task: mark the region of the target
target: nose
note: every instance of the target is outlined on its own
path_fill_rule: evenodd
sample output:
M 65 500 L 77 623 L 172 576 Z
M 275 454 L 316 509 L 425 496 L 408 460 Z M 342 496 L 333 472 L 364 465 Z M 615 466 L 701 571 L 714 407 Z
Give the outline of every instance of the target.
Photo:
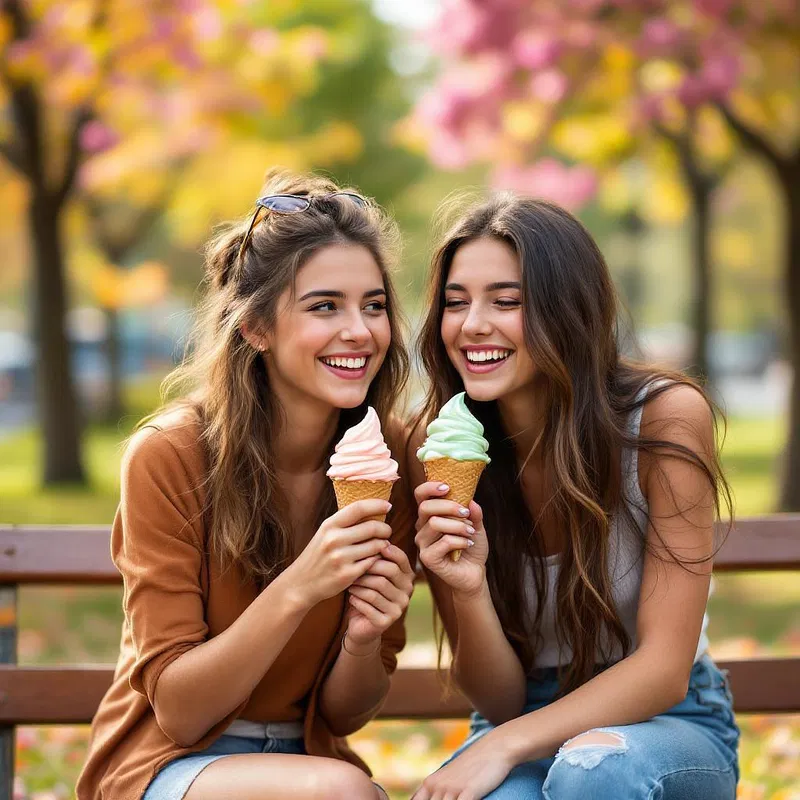
M 341 336 L 344 341 L 359 343 L 367 342 L 372 336 L 370 329 L 365 323 L 363 315 L 359 311 L 355 311 L 349 315 L 341 332 Z
M 462 326 L 462 332 L 467 335 L 472 336 L 484 336 L 491 333 L 491 324 L 487 316 L 479 303 L 472 303 Z

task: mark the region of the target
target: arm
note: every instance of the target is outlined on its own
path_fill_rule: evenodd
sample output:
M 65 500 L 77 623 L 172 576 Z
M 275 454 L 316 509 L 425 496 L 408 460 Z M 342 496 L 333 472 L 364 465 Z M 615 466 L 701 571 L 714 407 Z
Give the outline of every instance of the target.
M 629 656 L 564 697 L 543 708 L 501 725 L 443 770 L 430 777 L 416 796 L 420 800 L 430 797 L 428 782 L 438 787 L 467 786 L 480 792 L 491 791 L 517 764 L 552 756 L 565 741 L 592 728 L 637 723 L 667 710 L 685 697 L 708 595 L 713 547 L 714 496 L 711 487 L 699 468 L 666 454 L 645 460 L 640 473 L 652 521 L 647 537 L 653 552 L 646 553 L 637 624 L 638 648 Z M 712 419 L 704 400 L 693 389 L 679 386 L 662 394 L 646 405 L 642 435 L 668 440 L 689 447 L 708 463 L 714 448 Z M 685 561 L 706 560 L 685 568 L 669 559 L 666 548 Z M 495 783 L 487 789 L 488 773 Z
M 485 565 L 489 547 L 480 506 L 472 501 L 467 518 L 460 511 L 460 507 L 452 501 L 439 499 L 448 490 L 440 491 L 436 482 L 426 482 L 423 467 L 415 457 L 417 442 L 412 442 L 409 449 L 409 471 L 418 485 L 415 493 L 419 506 L 416 539 L 437 610 L 441 617 L 453 655 L 451 674 L 463 693 L 483 716 L 495 724 L 500 724 L 519 715 L 524 707 L 526 682 L 524 671 L 516 654 L 506 638 L 492 601 L 486 577 Z M 450 551 L 460 548 L 462 555 L 457 563 L 450 560 Z
M 370 570 L 350 587 L 346 641 L 321 689 L 319 703 L 320 712 L 335 735 L 346 736 L 364 726 L 379 710 L 389 690 L 390 678 L 396 667 L 398 653 L 405 644 L 405 616 L 413 587 L 414 573 L 412 565 L 416 562 L 412 536 L 415 505 L 404 477 L 394 485 L 392 496 L 393 508 L 387 520 L 393 531 L 392 544 Z M 386 427 L 387 441 L 393 453 L 402 453 L 404 434 L 401 424 L 392 419 Z M 404 467 L 400 474 L 408 475 Z
M 370 570 L 350 587 L 348 625 L 339 654 L 330 673 L 322 686 L 319 704 L 320 712 L 335 735 L 346 736 L 361 728 L 377 713 L 389 689 L 389 676 L 394 669 L 396 659 L 383 643 L 384 630 L 392 639 L 391 629 L 402 628 L 405 614 L 413 588 L 413 573 L 407 557 L 400 547 L 391 546 L 384 551 L 383 556 Z

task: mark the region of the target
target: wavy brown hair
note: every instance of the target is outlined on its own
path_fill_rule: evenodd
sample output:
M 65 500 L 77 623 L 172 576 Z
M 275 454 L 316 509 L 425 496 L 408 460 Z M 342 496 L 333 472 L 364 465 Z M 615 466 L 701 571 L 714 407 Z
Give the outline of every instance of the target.
M 543 547 L 520 487 L 520 467 L 538 450 L 544 455 L 545 473 L 554 476 L 555 486 L 549 509 L 566 536 L 556 594 L 556 629 L 559 643 L 570 647 L 574 658 L 561 672 L 561 692 L 569 692 L 596 673 L 598 659 L 607 664 L 616 642 L 624 655 L 632 645 L 614 604 L 608 566 L 610 525 L 619 514 L 636 526 L 624 498 L 620 456 L 626 447 L 690 462 L 713 489 L 716 515 L 723 504 L 731 511 L 731 497 L 716 452 L 709 459 L 675 442 L 630 435 L 626 425 L 632 412 L 676 384 L 689 385 L 702 394 L 712 411 L 715 432 L 721 415 L 702 388 L 685 375 L 645 366 L 620 356 L 616 294 L 605 260 L 588 231 L 567 211 L 547 202 L 501 194 L 467 207 L 445 234 L 432 259 L 425 316 L 417 343 L 421 362 L 431 382 L 414 427 L 427 425 L 451 396 L 465 388 L 447 354 L 440 333 L 448 273 L 459 246 L 481 237 L 493 237 L 510 245 L 520 259 L 524 341 L 546 385 L 547 409 L 543 431 L 529 454 L 519 453 L 503 425 L 496 402 L 467 401 L 471 410 L 483 424 L 493 457 L 479 484 L 475 499 L 483 508 L 486 528 L 494 533 L 487 563 L 487 580 L 503 630 L 528 674 L 535 668 L 547 587 Z M 533 566 L 537 603 L 535 619 L 527 619 L 524 581 L 526 562 Z M 663 543 L 660 557 L 678 561 L 686 568 L 709 559 L 681 560 Z
M 260 195 L 287 193 L 317 198 L 306 212 L 291 214 L 268 214 L 256 224 L 241 258 L 238 254 L 251 217 L 225 226 L 208 244 L 205 251 L 205 296 L 198 313 L 188 357 L 165 381 L 164 394 L 182 393 L 182 398 L 166 407 L 185 407 L 197 414 L 209 463 L 205 485 L 209 549 L 226 569 L 235 565 L 245 576 L 264 586 L 286 566 L 294 555 L 292 532 L 287 521 L 286 502 L 276 472 L 273 445 L 275 433 L 284 422 L 283 411 L 271 388 L 263 357 L 242 335 L 243 324 L 263 332 L 272 329 L 278 313 L 278 300 L 287 288 L 292 289 L 297 272 L 317 251 L 335 244 L 355 244 L 367 248 L 379 266 L 387 295 L 387 310 L 392 337 L 388 352 L 360 407 L 341 411 L 338 428 L 329 445 L 329 454 L 345 429 L 361 419 L 370 404 L 385 424 L 408 376 L 408 358 L 401 335 L 403 324 L 390 274 L 398 250 L 399 236 L 394 222 L 373 202 L 362 208 L 347 199 L 319 197 L 342 189 L 327 178 L 275 172 L 269 174 Z M 337 510 L 333 491 L 328 481 L 319 503 L 318 523 Z

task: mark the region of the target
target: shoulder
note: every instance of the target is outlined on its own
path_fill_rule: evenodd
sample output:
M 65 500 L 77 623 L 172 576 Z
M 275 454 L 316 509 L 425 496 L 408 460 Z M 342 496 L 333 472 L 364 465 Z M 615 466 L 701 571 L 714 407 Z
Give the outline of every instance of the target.
M 201 423 L 196 413 L 188 407 L 177 407 L 168 410 L 147 421 L 129 438 L 123 458 L 123 472 L 144 470 L 157 473 L 165 470 L 175 474 L 176 470 L 190 478 L 204 472 L 206 462 Z
M 643 439 L 658 443 L 640 450 L 639 463 L 639 478 L 645 496 L 650 499 L 650 483 L 654 480 L 659 485 L 666 473 L 672 476 L 670 481 L 679 480 L 697 484 L 695 469 L 700 465 L 693 458 L 699 459 L 710 469 L 716 460 L 715 420 L 711 405 L 706 396 L 691 384 L 671 383 L 662 387 L 652 389 L 643 409 L 640 435 Z M 687 461 L 687 452 L 693 454 Z M 659 469 L 652 469 L 655 464 L 659 465 Z
M 674 382 L 651 389 L 643 407 L 641 431 L 643 436 L 650 438 L 667 438 L 673 441 L 675 436 L 682 440 L 686 438 L 704 440 L 713 437 L 713 424 L 714 420 L 712 408 L 706 396 L 694 385 Z

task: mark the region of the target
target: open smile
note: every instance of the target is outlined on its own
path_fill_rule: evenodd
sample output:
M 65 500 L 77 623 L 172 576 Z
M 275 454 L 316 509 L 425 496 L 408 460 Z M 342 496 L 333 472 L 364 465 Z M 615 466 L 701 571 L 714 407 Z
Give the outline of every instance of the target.
M 319 361 L 332 373 L 338 377 L 348 380 L 357 380 L 363 378 L 366 374 L 369 361 L 371 357 L 370 354 L 358 353 L 352 354 L 339 354 L 319 357 Z
M 470 373 L 481 374 L 491 372 L 503 366 L 514 352 L 513 350 L 507 348 L 486 346 L 471 348 L 470 347 L 462 349 L 467 369 Z

